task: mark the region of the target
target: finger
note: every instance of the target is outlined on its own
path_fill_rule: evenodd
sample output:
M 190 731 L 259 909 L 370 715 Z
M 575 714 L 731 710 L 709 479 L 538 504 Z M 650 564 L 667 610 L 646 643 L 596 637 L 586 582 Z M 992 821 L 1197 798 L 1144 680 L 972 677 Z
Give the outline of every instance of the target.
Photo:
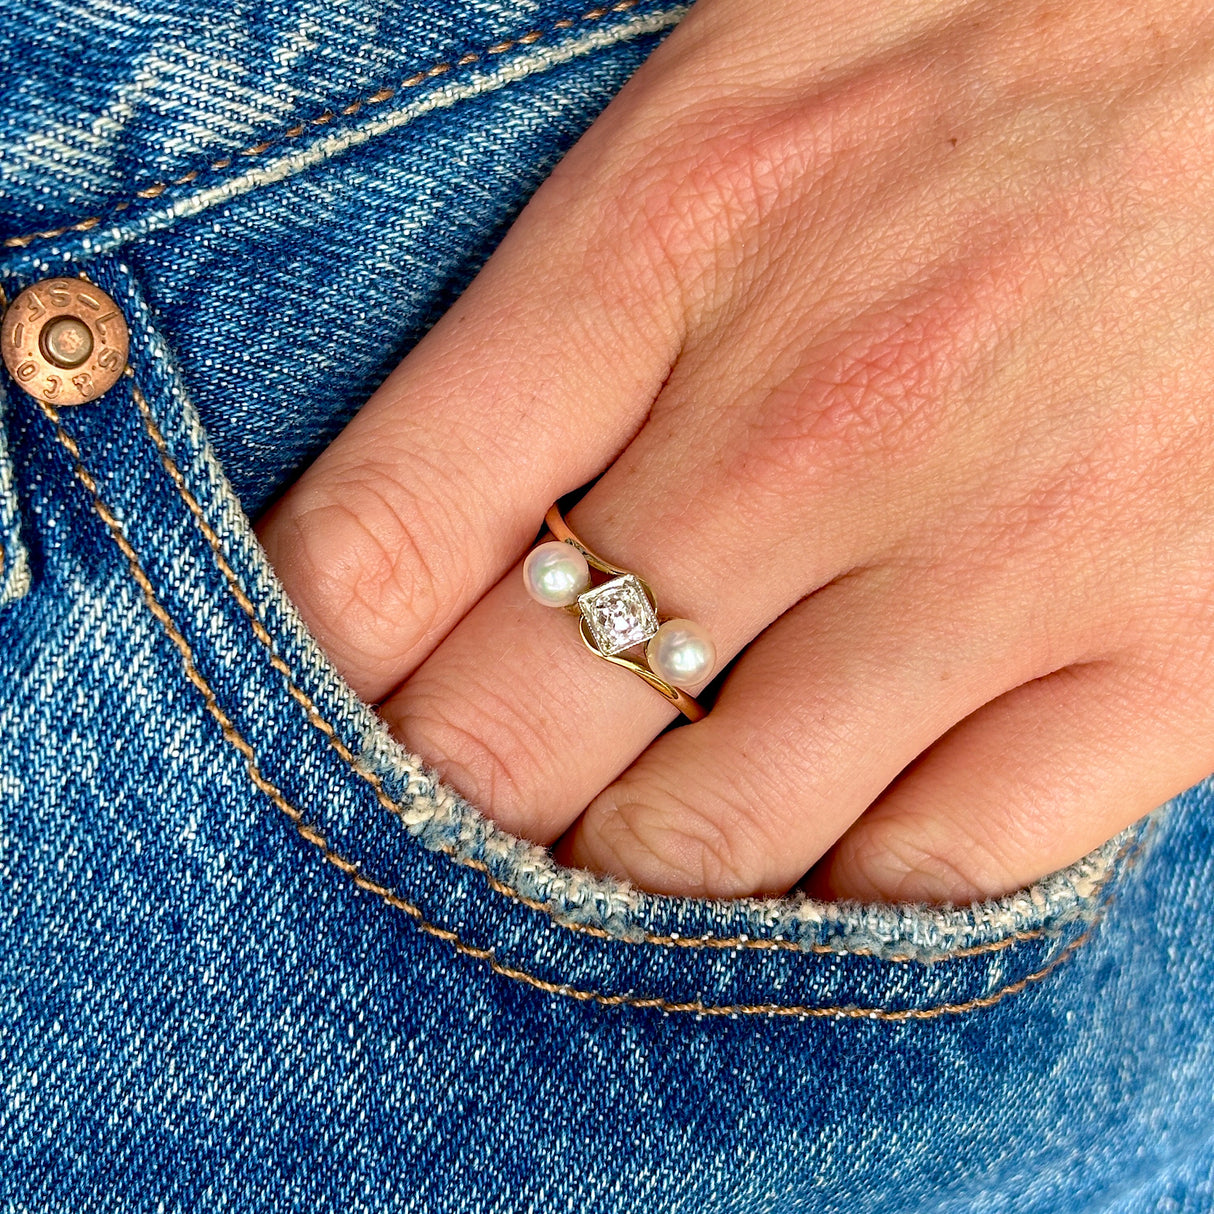
M 1214 713 L 1149 670 L 1116 659 L 1065 668 L 1012 690 L 965 719 L 910 768 L 843 837 L 804 884 L 816 897 L 961 903 L 1011 892 L 1075 861 L 1214 770 L 1214 750 L 1209 741 Z
M 585 155 L 574 154 L 540 191 L 466 293 L 378 389 L 342 433 L 258 523 L 258 534 L 288 593 L 323 648 L 360 696 L 375 701 L 407 674 L 524 549 L 549 503 L 594 478 L 630 440 L 661 387 L 680 344 L 681 310 L 677 291 L 666 281 L 646 286 L 646 253 L 632 244 L 616 254 L 597 214 L 590 223 L 576 217 L 594 202 L 589 186 L 558 215 L 567 177 L 590 176 Z
M 527 596 L 518 564 L 473 608 L 417 672 L 379 706 L 379 714 L 410 751 L 421 756 L 440 777 L 506 830 L 544 844 L 556 837 L 596 790 L 609 780 L 676 716 L 676 710 L 637 677 L 592 655 L 581 642 L 576 619 L 562 611 L 546 610 Z
M 559 862 L 624 877 L 651 891 L 686 896 L 727 897 L 782 894 L 792 886 L 908 764 L 984 701 L 1038 673 L 1028 663 L 1042 660 L 1037 646 L 1020 644 L 982 618 L 979 600 L 941 613 L 939 588 L 900 568 L 867 570 L 827 587 L 781 617 L 742 655 L 705 720 L 660 737 L 619 780 L 596 797 L 554 852 Z

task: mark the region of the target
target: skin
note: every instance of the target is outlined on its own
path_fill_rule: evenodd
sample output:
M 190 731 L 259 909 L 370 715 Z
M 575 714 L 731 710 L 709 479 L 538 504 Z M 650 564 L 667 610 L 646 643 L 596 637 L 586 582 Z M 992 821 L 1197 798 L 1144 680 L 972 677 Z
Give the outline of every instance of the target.
M 269 557 L 322 647 L 404 743 L 507 831 L 553 847 L 558 862 L 627 877 L 644 890 L 690 896 L 780 895 L 799 883 L 817 896 L 955 903 L 1008 892 L 1076 859 L 1214 769 L 1214 4 L 859 0 L 701 0 L 544 184 L 470 288 L 258 526 Z M 593 481 L 567 518 L 589 547 L 649 577 L 663 613 L 700 620 L 716 637 L 721 671 L 706 720 L 665 731 L 677 714 L 650 687 L 585 651 L 570 617 L 529 600 L 519 571 L 549 503 Z

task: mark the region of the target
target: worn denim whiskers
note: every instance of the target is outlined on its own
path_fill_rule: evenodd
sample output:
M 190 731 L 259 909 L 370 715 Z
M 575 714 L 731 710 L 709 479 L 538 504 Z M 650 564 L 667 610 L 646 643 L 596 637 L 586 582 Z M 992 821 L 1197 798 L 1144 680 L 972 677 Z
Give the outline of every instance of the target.
M 683 13 L 683 6 L 636 0 L 590 8 L 563 0 L 355 0 L 335 6 L 12 0 L 0 41 L 6 105 L 0 120 L 0 284 L 7 300 L 44 277 L 83 275 L 118 301 L 132 333 L 128 371 L 104 397 L 70 408 L 38 402 L 0 375 L 0 805 L 3 1209 L 15 1212 L 307 1209 L 544 1212 L 1194 1212 L 1214 1209 L 1211 781 L 1205 781 L 1078 863 L 1006 898 L 946 910 L 788 899 L 723 902 L 661 897 L 555 865 L 546 850 L 502 832 L 399 745 L 335 672 L 282 592 L 249 523 L 330 439 L 465 286 L 537 184 Z

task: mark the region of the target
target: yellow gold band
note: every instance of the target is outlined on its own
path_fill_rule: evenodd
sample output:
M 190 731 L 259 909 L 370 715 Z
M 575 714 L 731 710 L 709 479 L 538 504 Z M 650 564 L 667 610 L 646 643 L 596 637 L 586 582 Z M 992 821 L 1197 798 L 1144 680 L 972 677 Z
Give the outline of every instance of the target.
M 660 693 L 691 721 L 701 720 L 708 711 L 694 698 L 670 683 L 652 670 L 646 662 L 635 661 L 618 653 L 607 653 L 596 643 L 582 605 L 579 600 L 564 607 L 566 611 L 578 615 L 580 632 L 584 643 L 596 656 L 632 671 Z M 555 539 L 572 545 L 580 551 L 589 565 L 616 578 L 633 580 L 641 586 L 656 616 L 657 612 L 655 596 L 646 581 L 634 573 L 611 564 L 585 546 L 569 527 L 555 502 L 545 514 L 545 524 Z

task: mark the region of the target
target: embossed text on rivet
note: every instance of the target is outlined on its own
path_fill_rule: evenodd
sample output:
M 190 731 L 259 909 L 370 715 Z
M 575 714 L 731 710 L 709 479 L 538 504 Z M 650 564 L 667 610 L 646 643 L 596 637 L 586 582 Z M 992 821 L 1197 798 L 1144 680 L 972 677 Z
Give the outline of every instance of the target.
M 121 311 L 109 294 L 82 278 L 52 278 L 40 281 L 23 290 L 6 309 L 0 331 L 0 355 L 14 380 L 33 397 L 57 405 L 77 405 L 93 399 L 111 388 L 126 367 L 129 349 L 129 332 Z

